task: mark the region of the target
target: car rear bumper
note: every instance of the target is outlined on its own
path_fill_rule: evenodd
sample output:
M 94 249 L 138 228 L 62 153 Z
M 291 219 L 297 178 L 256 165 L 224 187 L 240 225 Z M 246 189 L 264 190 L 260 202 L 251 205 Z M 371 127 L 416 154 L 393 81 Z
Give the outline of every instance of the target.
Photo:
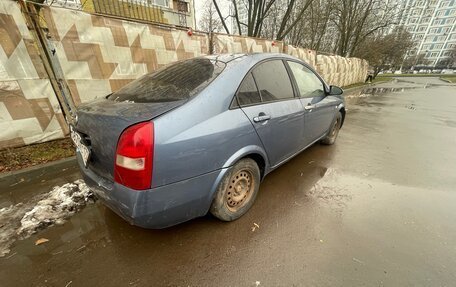
M 222 169 L 189 179 L 174 183 L 142 191 L 137 191 L 103 178 L 93 172 L 89 169 L 84 167 L 81 156 L 78 153 L 78 162 L 84 179 L 86 183 L 102 202 L 112 210 L 131 224 L 146 228 L 164 228 L 198 217 L 203 216 L 208 212 L 217 184 L 227 169 Z

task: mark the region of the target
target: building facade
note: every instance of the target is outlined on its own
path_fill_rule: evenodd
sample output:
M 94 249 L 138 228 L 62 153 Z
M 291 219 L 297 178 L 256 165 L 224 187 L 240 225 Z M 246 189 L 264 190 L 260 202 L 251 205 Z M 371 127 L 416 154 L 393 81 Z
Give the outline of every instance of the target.
M 423 65 L 437 67 L 451 66 L 453 61 L 450 57 L 452 51 L 456 46 L 456 0 L 402 0 L 401 15 L 399 19 L 399 25 L 404 26 L 407 31 L 411 33 L 416 43 L 415 47 L 409 51 L 408 57 L 416 57 L 415 65 Z
M 45 4 L 58 6 L 90 12 L 135 19 L 174 25 L 177 26 L 196 28 L 196 24 L 194 2 L 196 0 L 47 0 Z

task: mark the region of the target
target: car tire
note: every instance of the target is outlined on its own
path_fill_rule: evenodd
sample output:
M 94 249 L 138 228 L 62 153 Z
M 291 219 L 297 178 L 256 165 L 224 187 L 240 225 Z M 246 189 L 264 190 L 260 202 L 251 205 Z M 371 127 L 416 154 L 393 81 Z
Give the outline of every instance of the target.
M 321 143 L 325 145 L 330 145 L 334 144 L 337 138 L 342 122 L 342 116 L 341 112 L 338 112 L 338 113 L 335 120 L 334 121 L 329 132 L 326 137 L 321 140 Z
M 246 213 L 250 208 L 252 206 L 258 192 L 260 183 L 260 171 L 256 162 L 249 158 L 244 158 L 239 161 L 226 172 L 218 187 L 210 209 L 211 214 L 223 221 L 234 221 Z

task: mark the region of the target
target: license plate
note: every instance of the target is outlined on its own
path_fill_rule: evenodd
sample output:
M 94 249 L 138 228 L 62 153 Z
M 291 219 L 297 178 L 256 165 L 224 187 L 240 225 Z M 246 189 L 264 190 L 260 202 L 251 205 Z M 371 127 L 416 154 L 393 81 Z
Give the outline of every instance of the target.
M 79 133 L 77 133 L 70 125 L 70 133 L 72 140 L 74 143 L 77 149 L 77 152 L 79 152 L 81 156 L 85 167 L 87 167 L 87 165 L 90 155 L 90 150 L 87 146 L 83 144 L 82 139 L 82 138 Z

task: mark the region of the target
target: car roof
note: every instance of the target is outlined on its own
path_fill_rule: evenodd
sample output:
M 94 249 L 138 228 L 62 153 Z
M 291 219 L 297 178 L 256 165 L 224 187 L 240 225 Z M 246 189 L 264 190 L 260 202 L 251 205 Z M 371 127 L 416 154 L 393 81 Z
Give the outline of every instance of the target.
M 202 56 L 211 60 L 218 61 L 225 63 L 227 63 L 235 59 L 244 57 L 248 54 L 213 54 L 212 55 Z
M 217 61 L 220 61 L 224 63 L 228 63 L 234 60 L 242 58 L 249 59 L 253 61 L 258 61 L 269 58 L 275 58 L 279 57 L 286 58 L 295 59 L 295 58 L 287 54 L 279 53 L 253 53 L 249 54 L 241 53 L 235 53 L 231 54 L 216 54 L 204 56 L 206 58 Z

